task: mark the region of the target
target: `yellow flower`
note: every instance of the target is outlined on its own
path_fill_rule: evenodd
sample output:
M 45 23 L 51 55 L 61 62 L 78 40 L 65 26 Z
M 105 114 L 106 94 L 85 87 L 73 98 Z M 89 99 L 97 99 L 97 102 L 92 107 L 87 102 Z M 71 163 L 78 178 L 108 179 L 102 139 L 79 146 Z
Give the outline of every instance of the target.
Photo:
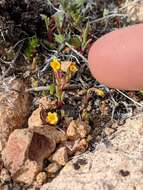
M 50 63 L 50 65 L 54 71 L 59 71 L 61 68 L 61 64 L 57 59 L 53 59 Z
M 69 67 L 69 71 L 72 73 L 78 72 L 76 71 L 78 70 L 76 65 L 73 63 L 71 63 Z
M 48 112 L 47 118 L 47 122 L 52 125 L 56 125 L 58 121 L 58 116 L 56 112 L 51 113 L 53 112 Z
M 101 89 L 96 89 L 95 91 L 98 96 L 104 97 L 105 95 L 104 91 Z

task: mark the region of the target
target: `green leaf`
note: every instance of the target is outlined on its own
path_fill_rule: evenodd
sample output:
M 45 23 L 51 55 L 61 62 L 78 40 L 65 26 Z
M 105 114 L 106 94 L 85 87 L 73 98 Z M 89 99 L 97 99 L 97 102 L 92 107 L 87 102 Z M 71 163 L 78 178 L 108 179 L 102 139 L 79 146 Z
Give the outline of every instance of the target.
M 33 50 L 37 48 L 38 46 L 39 48 L 40 43 L 39 45 L 39 41 L 35 35 L 34 37 L 30 38 L 28 42 L 27 46 L 25 50 L 25 53 L 26 57 L 31 58 L 32 54 L 33 54 Z
M 87 23 L 85 29 L 83 30 L 82 39 L 82 49 L 85 49 L 88 43 L 87 42 L 89 41 L 88 37 L 90 29 L 90 25 L 91 24 Z
M 54 95 L 56 91 L 56 89 L 55 84 L 50 84 L 49 88 L 50 94 L 50 95 Z
M 49 19 L 46 15 L 42 14 L 40 15 L 45 22 L 46 28 L 48 33 L 49 23 Z
M 63 25 L 64 17 L 64 12 L 63 11 L 59 11 L 57 12 L 56 12 L 54 16 L 57 29 L 60 34 L 60 31 Z
M 89 39 L 84 45 L 83 43 L 82 50 L 84 51 L 88 45 L 91 41 L 91 39 Z
M 84 2 L 85 4 L 86 0 L 59 0 L 60 2 L 60 7 L 59 7 L 65 14 L 66 20 L 68 21 L 69 25 L 70 25 L 80 31 L 81 31 L 81 24 L 85 18 L 85 16 L 83 16 L 82 11 L 84 7 Z
M 43 97 L 47 96 L 47 94 L 45 90 L 42 91 L 42 95 Z
M 75 47 L 78 48 L 82 47 L 81 46 L 81 37 L 78 35 L 74 35 L 74 37 L 73 35 L 69 41 L 69 45 L 70 44 Z
M 60 34 L 54 34 L 55 38 L 55 41 L 60 44 L 64 43 L 65 39 L 64 35 Z
M 58 86 L 56 86 L 56 96 L 58 99 L 58 101 L 61 101 L 62 93 L 62 91 L 60 87 Z
M 43 40 L 43 44 L 50 50 L 51 49 L 55 49 L 56 48 L 56 44 L 54 43 L 48 42 L 47 40 Z
M 59 0 L 60 4 L 62 7 L 62 8 L 66 10 L 68 7 L 69 6 L 69 2 L 66 0 Z
M 73 11 L 69 12 L 70 15 L 73 21 L 73 23 L 76 27 L 76 25 L 80 24 L 81 18 L 81 14 L 79 9 L 75 10 L 77 11 Z M 78 27 L 79 26 L 77 26 L 77 27 Z
M 75 0 L 75 4 L 79 7 L 82 7 L 84 5 L 85 1 L 86 0 Z

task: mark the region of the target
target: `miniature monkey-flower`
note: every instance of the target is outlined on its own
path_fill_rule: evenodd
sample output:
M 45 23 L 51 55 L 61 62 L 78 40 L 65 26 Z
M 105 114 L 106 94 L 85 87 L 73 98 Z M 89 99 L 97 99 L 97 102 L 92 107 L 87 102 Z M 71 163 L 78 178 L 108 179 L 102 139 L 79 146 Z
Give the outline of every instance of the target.
M 69 71 L 72 73 L 78 72 L 76 71 L 78 70 L 76 65 L 73 63 L 71 63 L 69 67 Z
M 61 64 L 57 59 L 53 59 L 50 63 L 50 65 L 55 72 L 59 71 L 61 68 Z
M 56 112 L 51 113 L 53 112 L 48 112 L 47 118 L 47 122 L 52 125 L 56 125 L 58 121 L 58 116 Z
M 95 91 L 98 96 L 104 97 L 105 95 L 104 91 L 101 89 L 96 89 Z

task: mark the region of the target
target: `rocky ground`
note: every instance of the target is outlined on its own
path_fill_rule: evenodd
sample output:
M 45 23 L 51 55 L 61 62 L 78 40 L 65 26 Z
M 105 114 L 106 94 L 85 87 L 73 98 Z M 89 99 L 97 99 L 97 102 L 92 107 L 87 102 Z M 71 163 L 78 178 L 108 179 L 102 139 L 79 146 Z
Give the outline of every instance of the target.
M 128 119 L 124 125 L 115 133 L 109 137 L 108 142 L 100 143 L 97 147 L 95 152 L 93 153 L 88 152 L 80 156 L 76 157 L 66 165 L 57 177 L 52 182 L 45 185 L 40 189 L 43 190 L 77 190 L 75 189 L 81 190 L 85 190 L 89 189 L 94 190 L 124 190 L 122 189 L 131 190 L 139 190 L 143 189 L 143 180 L 142 182 L 143 174 L 143 164 L 142 160 L 143 140 L 142 136 L 143 130 L 142 126 L 143 124 L 143 115 L 141 114 L 135 117 Z
M 115 89 L 109 89 L 105 86 L 99 84 L 91 75 L 87 65 L 87 59 L 88 51 L 92 43 L 99 37 L 106 33 L 125 26 L 142 22 L 143 20 L 142 7 L 142 1 L 129 1 L 119 0 L 111 1 L 99 0 L 96 2 L 93 0 L 78 0 L 74 1 L 58 0 L 51 1 L 43 0 L 23 0 L 19 1 L 15 0 L 10 1 L 0 0 L 0 189 L 5 190 L 56 190 L 105 189 L 109 190 L 116 189 L 139 190 L 143 188 L 142 181 L 142 109 L 143 91 L 135 92 L 119 91 Z

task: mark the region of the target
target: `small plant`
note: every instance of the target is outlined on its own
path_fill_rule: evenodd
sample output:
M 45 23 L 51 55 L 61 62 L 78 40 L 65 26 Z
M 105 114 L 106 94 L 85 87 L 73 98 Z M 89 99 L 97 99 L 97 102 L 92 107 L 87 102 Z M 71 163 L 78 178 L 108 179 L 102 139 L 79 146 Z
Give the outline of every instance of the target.
M 49 24 L 49 19 L 46 15 L 42 14 L 41 15 L 42 20 L 44 20 L 47 32 L 48 34 Z
M 30 38 L 28 42 L 27 46 L 25 50 L 25 56 L 29 59 L 31 59 L 33 55 L 33 54 L 37 47 L 39 47 L 40 43 L 39 45 L 39 41 L 35 35 L 34 37 Z
M 76 73 L 78 69 L 75 63 L 71 62 L 66 63 L 68 62 L 64 61 L 66 62 L 60 62 L 58 59 L 54 58 L 50 63 L 50 65 L 54 73 L 55 82 L 55 86 L 54 84 L 51 84 L 50 89 L 52 90 L 50 90 L 53 94 L 53 92 L 55 88 L 55 93 L 58 100 L 59 105 L 62 105 L 63 104 L 64 94 L 64 89 L 67 83 L 69 83 L 70 80 L 73 75 L 74 74 Z M 67 64 L 68 65 L 67 67 L 63 69 L 63 64 Z
M 62 8 L 64 11 L 68 19 L 72 25 L 73 26 L 77 28 L 78 30 L 80 25 L 80 24 L 83 19 L 83 17 L 81 13 L 81 11 L 84 7 L 85 0 L 78 0 L 70 1 L 64 0 L 60 0 L 60 1 Z
M 89 23 L 85 15 L 86 15 L 87 6 L 88 6 L 86 1 L 84 0 L 66 1 L 68 0 L 60 0 L 60 5 L 58 10 L 53 16 L 53 17 L 55 21 L 56 31 L 55 29 L 54 37 L 55 43 L 56 41 L 60 48 L 62 48 L 65 42 L 67 42 L 72 45 L 76 48 L 81 50 L 81 52 L 84 52 L 91 39 L 89 39 L 90 29 L 91 28 Z M 78 31 L 78 34 L 75 35 L 75 31 Z M 83 24 L 85 22 L 87 23 L 84 27 Z M 65 27 L 66 25 L 66 29 Z

